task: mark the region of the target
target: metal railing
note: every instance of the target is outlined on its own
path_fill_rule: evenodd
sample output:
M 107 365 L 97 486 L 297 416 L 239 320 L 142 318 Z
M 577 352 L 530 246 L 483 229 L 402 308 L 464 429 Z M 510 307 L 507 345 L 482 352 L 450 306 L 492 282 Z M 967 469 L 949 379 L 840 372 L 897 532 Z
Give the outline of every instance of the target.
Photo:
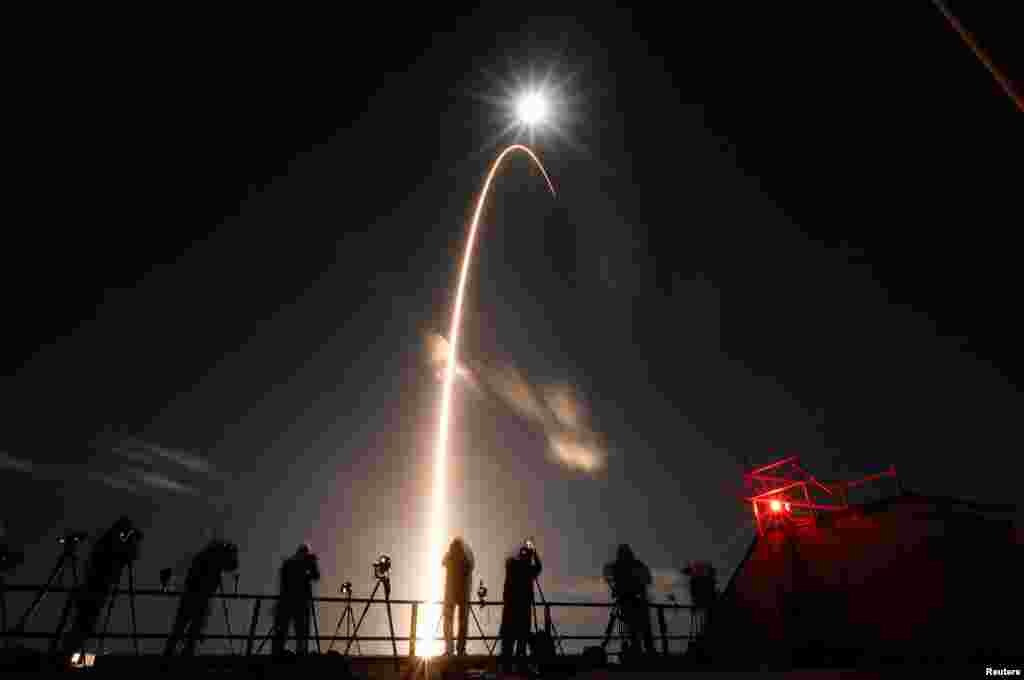
M 442 642 L 439 620 L 433 635 L 413 634 L 423 607 L 429 605 L 440 607 L 442 603 L 416 600 L 345 597 L 318 597 L 313 598 L 313 622 L 308 640 L 314 649 L 323 649 L 323 645 L 342 645 L 341 652 L 359 643 L 395 643 L 395 648 L 388 644 L 387 657 L 397 648 L 399 656 L 416 656 L 417 638 Z M 237 603 L 252 603 L 245 631 L 233 632 L 229 622 L 225 633 L 204 633 L 201 640 L 230 642 L 230 653 L 249 655 L 263 653 L 264 643 L 272 637 L 273 623 L 269 615 L 261 627 L 266 601 L 275 602 L 280 598 L 275 595 L 218 592 L 211 595 L 211 622 L 218 612 L 218 607 L 224 607 L 226 623 L 228 619 L 227 605 Z M 317 625 L 325 608 L 351 606 L 353 611 L 387 606 L 400 610 L 407 608 L 408 634 L 364 635 L 359 630 L 345 631 L 335 630 L 329 634 Z M 551 632 L 558 646 L 568 642 L 608 643 L 606 652 L 613 657 L 620 652 L 610 642 L 626 640 L 629 636 L 603 626 L 601 634 L 567 634 L 552 611 L 572 609 L 603 609 L 609 613 L 603 620 L 607 623 L 615 606 L 613 602 L 588 602 L 546 601 L 534 605 L 534 621 Z M 652 630 L 657 649 L 664 654 L 670 654 L 670 642 L 691 641 L 697 637 L 702 620 L 701 612 L 691 605 L 651 602 L 649 608 L 653 619 Z M 7 594 L 19 593 L 35 595 L 41 592 L 42 586 L 7 584 L 4 592 L 6 621 L 1 635 L 6 646 L 17 639 L 55 642 L 61 630 L 15 629 L 11 627 L 12 611 L 7 600 Z M 115 632 L 96 630 L 93 639 L 98 641 L 100 654 L 105 640 L 132 640 L 137 653 L 140 641 L 169 639 L 171 632 Z M 472 601 L 468 630 L 473 631 L 475 621 L 478 634 L 465 636 L 467 641 L 483 642 L 489 656 L 497 653 L 498 636 L 485 634 L 476 613 L 484 608 L 479 601 Z M 178 600 L 184 592 L 156 589 L 135 589 L 135 600 Z M 666 615 L 671 613 L 674 623 L 679 612 L 687 614 L 687 633 L 670 634 Z M 52 587 L 46 592 L 65 601 L 77 591 L 67 587 Z M 115 602 L 131 598 L 130 590 L 117 588 L 109 592 Z M 503 603 L 499 601 L 486 601 L 485 606 L 499 612 Z M 243 642 L 243 650 L 236 650 L 234 642 Z M 296 635 L 288 635 L 285 639 L 295 641 Z M 393 613 L 396 622 L 405 618 Z M 362 655 L 361 648 L 356 647 L 356 655 Z

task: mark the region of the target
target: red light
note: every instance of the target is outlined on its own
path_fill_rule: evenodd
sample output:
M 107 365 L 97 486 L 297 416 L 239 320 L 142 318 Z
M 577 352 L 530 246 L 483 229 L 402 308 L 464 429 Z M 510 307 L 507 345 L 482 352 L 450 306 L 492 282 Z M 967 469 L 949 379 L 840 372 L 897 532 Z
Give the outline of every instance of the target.
M 782 510 L 782 505 L 780 501 L 776 500 L 772 500 L 770 503 L 770 507 L 771 511 L 777 513 Z
M 784 505 L 786 512 L 790 512 L 791 508 L 789 503 L 788 502 L 784 504 Z

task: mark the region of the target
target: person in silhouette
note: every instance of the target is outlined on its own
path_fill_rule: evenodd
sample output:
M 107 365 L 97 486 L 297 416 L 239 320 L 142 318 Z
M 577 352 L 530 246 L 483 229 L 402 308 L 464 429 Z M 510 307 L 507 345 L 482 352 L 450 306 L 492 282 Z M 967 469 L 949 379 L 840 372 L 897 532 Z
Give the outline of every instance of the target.
M 113 589 L 119 585 L 125 567 L 138 559 L 142 534 L 129 518 L 123 516 L 95 542 L 88 562 L 84 587 L 75 594 L 75 617 L 73 625 L 64 640 L 63 652 L 67 656 L 80 651 L 85 640 L 94 635 L 97 621 Z
M 184 639 L 182 655 L 193 656 L 210 614 L 211 598 L 221 585 L 222 573 L 233 572 L 239 568 L 237 547 L 231 543 L 214 539 L 201 551 L 193 559 L 187 575 L 173 628 L 165 648 L 165 656 L 173 656 L 179 643 Z
M 641 641 L 645 652 L 649 654 L 655 653 L 653 637 L 648 607 L 648 590 L 653 580 L 648 566 L 636 558 L 629 545 L 621 543 L 617 550 L 616 561 L 606 564 L 604 571 L 605 578 L 611 586 L 617 605 L 629 632 L 631 650 L 639 650 Z
M 293 623 L 296 631 L 296 654 L 303 655 L 307 653 L 312 601 L 312 583 L 319 580 L 320 576 L 317 557 L 310 549 L 308 545 L 302 544 L 293 556 L 285 560 L 280 570 L 280 596 L 275 609 L 275 635 L 273 645 L 273 653 L 277 656 L 283 655 L 288 632 Z
M 516 554 L 508 557 L 505 563 L 505 578 L 503 590 L 503 604 L 499 636 L 501 640 L 501 655 L 503 663 L 507 669 L 514 655 L 520 662 L 526 657 L 531 625 L 531 613 L 534 603 L 534 582 L 541 572 L 542 563 L 531 542 L 521 546 Z
M 717 595 L 717 581 L 716 572 L 713 566 L 706 562 L 696 561 L 688 564 L 681 572 L 689 578 L 688 585 L 692 603 L 695 608 L 693 612 L 698 633 L 703 633 L 708 622 L 709 615 Z
M 447 655 L 452 655 L 454 618 L 456 605 L 459 610 L 459 629 L 457 643 L 457 653 L 465 656 L 468 627 L 470 594 L 474 567 L 474 555 L 462 537 L 456 537 L 451 543 L 442 561 L 446 574 L 443 608 L 445 651 Z

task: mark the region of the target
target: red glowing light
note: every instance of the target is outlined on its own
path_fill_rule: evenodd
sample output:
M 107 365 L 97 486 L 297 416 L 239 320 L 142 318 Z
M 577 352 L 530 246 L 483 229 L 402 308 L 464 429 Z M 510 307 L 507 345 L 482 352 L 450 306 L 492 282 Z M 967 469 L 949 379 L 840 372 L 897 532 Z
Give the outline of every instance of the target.
M 770 503 L 770 507 L 771 511 L 777 513 L 782 510 L 782 505 L 780 501 L 776 500 L 772 500 Z

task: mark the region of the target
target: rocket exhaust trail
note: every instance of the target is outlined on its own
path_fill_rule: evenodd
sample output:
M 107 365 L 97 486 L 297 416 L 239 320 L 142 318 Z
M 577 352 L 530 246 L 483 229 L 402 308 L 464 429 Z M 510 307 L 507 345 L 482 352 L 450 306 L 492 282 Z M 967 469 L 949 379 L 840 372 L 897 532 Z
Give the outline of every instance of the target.
M 530 157 L 541 171 L 553 196 L 556 191 L 543 165 L 534 152 L 524 145 L 515 144 L 507 147 L 496 158 L 486 178 L 473 215 L 460 270 L 449 338 L 449 349 L 444 378 L 438 436 L 434 457 L 434 469 L 430 547 L 428 561 L 426 591 L 429 595 L 426 615 L 415 633 L 418 649 L 422 649 L 421 656 L 433 656 L 440 652 L 439 645 L 433 639 L 437 621 L 440 617 L 440 608 L 434 603 L 442 599 L 443 579 L 441 571 L 441 563 L 447 524 L 445 501 L 447 484 L 447 447 L 448 443 L 451 401 L 457 363 L 457 351 L 465 290 L 477 235 L 480 218 L 493 180 L 505 157 L 515 151 L 522 151 Z

